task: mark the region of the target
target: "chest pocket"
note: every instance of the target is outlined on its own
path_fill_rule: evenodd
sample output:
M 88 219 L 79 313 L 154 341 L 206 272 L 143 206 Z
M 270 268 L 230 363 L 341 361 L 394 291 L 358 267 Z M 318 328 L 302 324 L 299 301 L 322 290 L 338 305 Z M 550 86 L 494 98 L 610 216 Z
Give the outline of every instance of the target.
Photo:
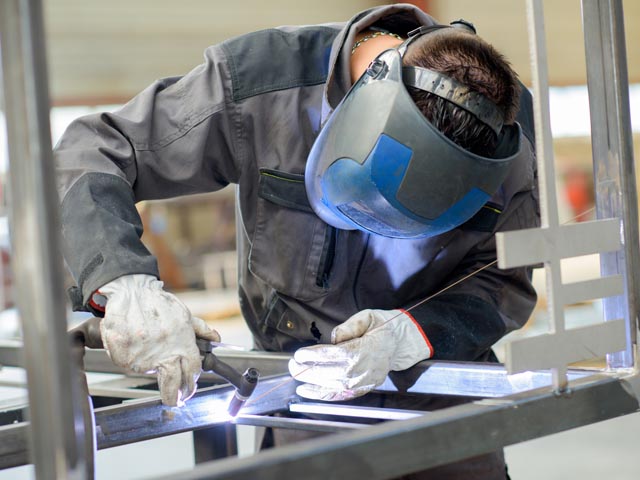
M 266 169 L 260 169 L 260 175 L 256 224 L 249 259 L 249 268 L 252 273 L 264 281 L 277 291 L 286 295 L 300 300 L 307 301 L 323 296 L 328 292 L 330 271 L 333 263 L 336 229 L 327 225 L 315 215 L 307 199 L 303 175 L 293 174 Z

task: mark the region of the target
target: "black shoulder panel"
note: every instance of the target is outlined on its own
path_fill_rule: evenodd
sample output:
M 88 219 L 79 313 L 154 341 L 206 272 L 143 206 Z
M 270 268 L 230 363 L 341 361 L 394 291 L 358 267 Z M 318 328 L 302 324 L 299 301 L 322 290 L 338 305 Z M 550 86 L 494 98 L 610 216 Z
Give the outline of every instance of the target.
M 317 85 L 325 82 L 328 74 L 330 53 L 333 40 L 339 31 L 328 27 L 313 26 L 315 27 L 303 27 L 291 32 L 274 29 L 264 30 L 241 36 L 225 41 L 222 46 L 227 56 L 232 76 L 234 101 L 272 91 L 304 86 Z
M 533 112 L 532 96 L 529 90 L 522 83 L 521 85 L 520 105 L 516 120 L 521 126 L 524 134 L 533 145 L 535 145 L 535 134 Z

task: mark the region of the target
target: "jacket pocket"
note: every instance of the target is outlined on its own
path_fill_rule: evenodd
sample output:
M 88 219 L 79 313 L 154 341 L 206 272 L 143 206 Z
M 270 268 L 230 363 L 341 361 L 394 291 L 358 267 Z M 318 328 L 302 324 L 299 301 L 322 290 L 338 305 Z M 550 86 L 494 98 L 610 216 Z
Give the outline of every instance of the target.
M 249 256 L 249 268 L 251 272 L 282 294 L 304 301 L 309 301 L 324 295 L 328 292 L 330 275 L 335 249 L 335 230 L 315 215 L 307 199 L 303 175 L 286 173 L 273 170 L 260 169 L 259 196 L 256 217 L 256 224 Z
M 261 330 L 263 335 L 270 343 L 274 349 L 282 351 L 293 351 L 303 347 L 317 344 L 320 337 L 315 335 L 313 327 L 315 323 L 308 325 L 305 319 L 296 316 L 288 307 L 285 301 L 279 296 L 278 292 L 272 290 L 269 296 L 266 304 L 266 308 L 261 319 Z

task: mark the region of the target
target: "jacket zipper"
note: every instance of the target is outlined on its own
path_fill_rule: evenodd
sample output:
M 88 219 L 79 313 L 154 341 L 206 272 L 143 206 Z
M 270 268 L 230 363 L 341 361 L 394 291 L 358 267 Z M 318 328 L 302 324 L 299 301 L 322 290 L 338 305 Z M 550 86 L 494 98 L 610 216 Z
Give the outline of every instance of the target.
M 334 260 L 337 235 L 337 229 L 331 226 L 327 226 L 325 232 L 325 237 L 323 249 L 316 278 L 316 285 L 326 290 L 329 288 L 329 279 Z

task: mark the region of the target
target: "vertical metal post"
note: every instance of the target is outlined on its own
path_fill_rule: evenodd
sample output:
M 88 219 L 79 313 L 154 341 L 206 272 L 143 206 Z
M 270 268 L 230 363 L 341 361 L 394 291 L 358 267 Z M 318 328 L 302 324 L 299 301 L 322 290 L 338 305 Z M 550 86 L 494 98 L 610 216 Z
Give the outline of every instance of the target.
M 597 218 L 620 218 L 623 247 L 618 253 L 601 254 L 601 272 L 603 276 L 621 274 L 625 281 L 625 295 L 604 299 L 604 309 L 605 321 L 625 318 L 627 325 L 627 345 L 625 350 L 607 356 L 608 368 L 628 368 L 634 365 L 633 347 L 636 342 L 638 323 L 638 295 L 640 268 L 640 254 L 638 224 L 638 210 L 629 104 L 628 78 L 622 4 L 622 0 L 582 0 L 583 25 L 586 51 L 587 74 L 591 120 L 591 129 Z
M 541 214 L 541 227 L 553 229 L 560 227 L 559 220 L 554 162 L 553 139 L 551 130 L 549 96 L 548 70 L 543 7 L 542 0 L 528 0 L 526 4 L 529 42 L 532 72 L 532 79 L 534 94 L 534 119 L 536 132 L 536 152 L 539 183 Z M 547 301 L 550 318 L 550 328 L 553 333 L 562 333 L 565 329 L 564 305 L 556 299 L 555 291 L 562 285 L 560 259 L 555 259 L 545 263 Z M 559 391 L 566 389 L 568 382 L 566 364 L 552 369 L 553 387 Z
M 31 456 L 38 479 L 86 478 L 85 464 L 83 444 L 83 424 L 79 397 L 72 394 L 77 388 L 73 375 L 66 321 L 59 230 L 59 202 L 54 183 L 55 174 L 51 150 L 47 77 L 42 7 L 40 0 L 0 0 L 0 43 L 10 163 L 10 215 L 17 302 L 21 316 L 24 340 L 24 354 L 28 380 Z

